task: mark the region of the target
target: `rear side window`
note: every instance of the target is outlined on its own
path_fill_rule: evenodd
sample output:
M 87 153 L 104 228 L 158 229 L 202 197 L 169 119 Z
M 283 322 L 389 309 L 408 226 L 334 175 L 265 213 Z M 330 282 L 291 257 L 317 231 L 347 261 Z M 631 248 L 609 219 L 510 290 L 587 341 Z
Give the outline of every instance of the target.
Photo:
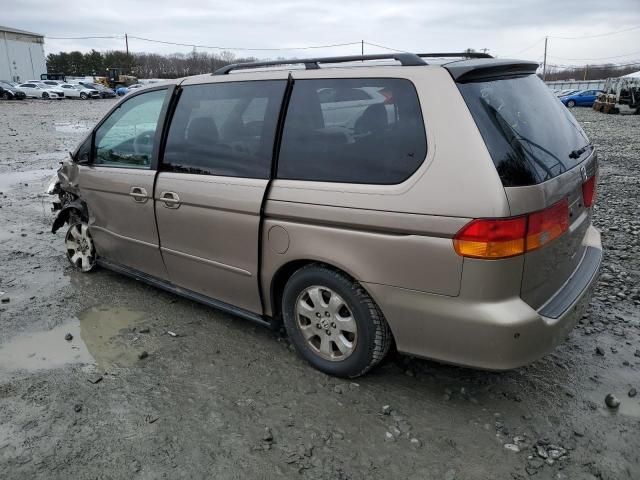
M 269 178 L 274 140 L 278 116 L 286 83 L 282 81 L 253 81 L 184 86 L 172 120 L 165 148 L 162 170 L 199 174 L 254 178 Z
M 334 79 L 296 80 L 287 112 L 278 162 L 278 178 L 317 181 L 378 184 L 397 184 L 407 179 L 424 161 L 427 149 L 424 123 L 416 91 L 412 83 L 404 79 L 378 79 Z
M 486 144 L 504 186 L 522 186 L 538 184 L 562 174 L 582 161 L 591 151 L 587 137 L 573 116 L 535 74 L 524 76 L 457 84 Z

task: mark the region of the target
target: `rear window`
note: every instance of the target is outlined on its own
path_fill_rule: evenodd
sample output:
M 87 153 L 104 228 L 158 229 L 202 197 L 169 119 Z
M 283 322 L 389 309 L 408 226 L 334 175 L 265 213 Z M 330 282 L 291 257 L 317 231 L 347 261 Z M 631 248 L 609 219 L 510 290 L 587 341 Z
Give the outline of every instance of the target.
M 410 81 L 403 79 L 330 79 L 296 80 L 290 101 L 283 132 L 278 164 L 278 178 L 314 181 L 378 184 L 395 184 L 404 181 L 421 165 L 426 156 L 426 146 L 425 129 L 416 90 Z
M 538 184 L 562 174 L 580 163 L 591 151 L 587 137 L 573 116 L 561 102 L 557 100 L 544 83 L 535 74 L 525 76 L 504 78 L 457 84 L 486 144 L 504 186 L 522 186 Z

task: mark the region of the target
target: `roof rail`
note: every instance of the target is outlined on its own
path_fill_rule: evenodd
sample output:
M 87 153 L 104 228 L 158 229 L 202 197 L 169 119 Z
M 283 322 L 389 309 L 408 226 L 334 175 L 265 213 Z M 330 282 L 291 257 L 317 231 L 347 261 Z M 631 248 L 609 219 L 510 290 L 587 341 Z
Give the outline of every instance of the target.
M 274 66 L 279 66 L 303 64 L 307 70 L 318 69 L 320 68 L 319 64 L 355 62 L 357 61 L 376 60 L 392 59 L 400 62 L 402 66 L 414 66 L 427 65 L 421 58 L 465 58 L 470 59 L 493 58 L 490 54 L 475 52 L 422 53 L 417 54 L 400 52 L 402 53 L 346 56 L 280 60 L 231 64 L 216 70 L 213 75 L 222 75 L 227 74 L 234 70 L 247 69 Z
M 478 59 L 486 59 L 495 58 L 491 55 L 486 53 L 476 52 L 450 52 L 448 53 L 418 53 L 417 56 L 427 58 L 455 58 Z
M 427 65 L 418 55 L 411 53 L 394 53 L 392 54 L 382 54 L 366 55 L 344 56 L 315 58 L 279 60 L 272 61 L 254 62 L 231 64 L 216 70 L 213 75 L 224 75 L 234 70 L 256 68 L 272 66 L 281 66 L 288 65 L 303 64 L 307 70 L 318 69 L 320 63 L 340 63 L 370 60 L 378 60 L 391 59 L 399 61 L 404 66 L 414 66 Z

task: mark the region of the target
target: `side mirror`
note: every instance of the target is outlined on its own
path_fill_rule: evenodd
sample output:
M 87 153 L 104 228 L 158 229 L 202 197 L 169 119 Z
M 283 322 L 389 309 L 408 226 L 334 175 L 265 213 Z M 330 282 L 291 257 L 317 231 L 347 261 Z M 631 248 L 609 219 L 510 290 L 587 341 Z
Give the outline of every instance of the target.
M 94 133 L 92 133 L 83 143 L 78 149 L 74 158 L 73 154 L 71 159 L 79 165 L 88 165 L 92 163 L 92 147 L 93 143 Z

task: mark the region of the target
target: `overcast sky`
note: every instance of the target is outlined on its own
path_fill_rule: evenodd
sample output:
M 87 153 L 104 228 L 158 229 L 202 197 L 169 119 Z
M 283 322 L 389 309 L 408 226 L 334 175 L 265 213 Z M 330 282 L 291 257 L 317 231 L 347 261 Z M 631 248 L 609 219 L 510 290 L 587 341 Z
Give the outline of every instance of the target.
M 575 40 L 549 38 L 549 63 L 566 64 L 640 62 L 640 0 L 338 0 L 271 0 L 267 1 L 195 0 L 132 0 L 124 2 L 111 2 L 43 0 L 18 0 L 1 9 L 0 24 L 56 37 L 128 35 L 172 42 L 228 47 L 261 48 L 286 48 L 365 41 L 407 51 L 458 51 L 466 48 L 487 49 L 493 55 L 541 60 L 544 47 L 543 37 L 579 37 L 636 28 L 619 34 Z M 124 49 L 124 39 L 78 40 L 59 40 L 45 38 L 45 52 Z M 318 50 L 252 51 L 233 50 L 235 54 L 263 58 L 275 58 L 279 56 L 297 56 L 355 54 L 360 52 L 360 44 Z M 193 48 L 158 44 L 130 38 L 129 47 L 132 52 L 189 52 Z M 365 53 L 381 53 L 381 48 L 365 45 Z

